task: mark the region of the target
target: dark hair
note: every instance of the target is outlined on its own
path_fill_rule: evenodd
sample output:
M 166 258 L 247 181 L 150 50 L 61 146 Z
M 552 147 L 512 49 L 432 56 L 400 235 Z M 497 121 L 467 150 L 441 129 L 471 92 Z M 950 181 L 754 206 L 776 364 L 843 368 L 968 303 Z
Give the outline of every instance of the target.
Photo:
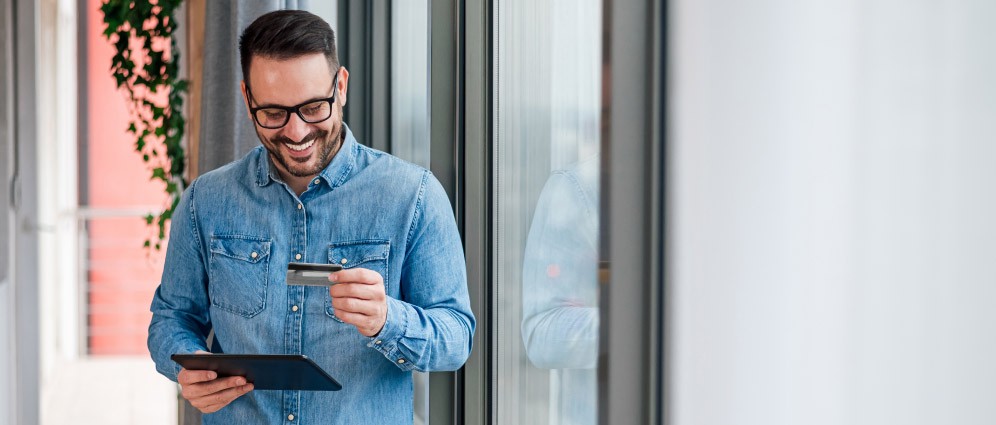
M 324 53 L 333 73 L 338 69 L 338 61 L 335 43 L 335 35 L 329 24 L 319 17 L 309 12 L 298 10 L 278 10 L 260 16 L 245 29 L 239 39 L 239 45 L 242 73 L 247 85 L 249 80 L 249 69 L 252 58 L 256 56 L 282 60 L 296 58 L 307 54 Z

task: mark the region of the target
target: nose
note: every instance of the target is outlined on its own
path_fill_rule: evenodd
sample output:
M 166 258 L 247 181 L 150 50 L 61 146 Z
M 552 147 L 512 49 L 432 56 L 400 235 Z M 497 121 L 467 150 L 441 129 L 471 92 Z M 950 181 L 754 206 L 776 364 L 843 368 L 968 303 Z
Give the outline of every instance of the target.
M 299 142 L 310 133 L 309 124 L 303 121 L 296 113 L 292 113 L 283 129 L 283 135 L 291 140 L 295 142 Z

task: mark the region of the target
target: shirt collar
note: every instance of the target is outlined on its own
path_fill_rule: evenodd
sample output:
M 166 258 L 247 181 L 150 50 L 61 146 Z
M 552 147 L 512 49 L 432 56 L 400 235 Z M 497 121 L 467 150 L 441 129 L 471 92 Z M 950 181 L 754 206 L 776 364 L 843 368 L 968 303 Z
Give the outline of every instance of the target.
M 348 126 L 343 122 L 345 136 L 342 145 L 329 165 L 325 167 L 317 177 L 322 183 L 334 188 L 342 184 L 355 166 L 359 145 Z M 270 166 L 269 152 L 262 147 L 256 148 L 262 153 L 258 156 L 257 177 L 257 185 L 263 187 L 274 181 L 281 181 L 274 167 Z

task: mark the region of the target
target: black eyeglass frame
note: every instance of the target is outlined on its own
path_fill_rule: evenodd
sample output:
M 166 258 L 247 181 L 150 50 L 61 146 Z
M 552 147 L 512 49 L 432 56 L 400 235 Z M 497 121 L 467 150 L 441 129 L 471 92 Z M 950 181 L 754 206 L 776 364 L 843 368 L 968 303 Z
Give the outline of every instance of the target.
M 320 123 L 329 119 L 332 114 L 333 107 L 338 89 L 338 82 L 339 73 L 337 69 L 333 82 L 333 92 L 331 96 L 327 98 L 312 99 L 291 107 L 276 105 L 267 105 L 255 107 L 249 107 L 250 114 L 256 124 L 263 128 L 270 129 L 279 129 L 284 127 L 289 121 L 292 113 L 297 114 L 300 119 L 305 123 L 314 124 Z M 317 102 L 327 102 L 329 105 L 329 115 L 319 120 L 309 121 L 300 110 L 303 107 Z M 275 109 L 282 110 L 287 112 L 283 122 L 277 126 L 269 126 L 263 125 L 257 115 L 258 112 L 267 109 Z M 246 91 L 249 98 L 252 102 L 256 102 L 251 92 L 250 85 L 246 84 Z

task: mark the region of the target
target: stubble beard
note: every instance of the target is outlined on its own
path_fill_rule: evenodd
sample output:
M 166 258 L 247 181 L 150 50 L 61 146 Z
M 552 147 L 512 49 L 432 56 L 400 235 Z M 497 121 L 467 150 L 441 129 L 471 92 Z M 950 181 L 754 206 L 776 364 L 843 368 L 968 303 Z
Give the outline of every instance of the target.
M 267 139 L 257 130 L 257 136 L 270 154 L 270 157 L 277 161 L 283 170 L 295 177 L 310 177 L 319 174 L 331 162 L 341 145 L 344 134 L 341 121 L 338 126 L 334 127 L 331 132 L 327 130 L 315 130 L 303 138 L 299 144 L 306 143 L 316 139 L 315 159 L 317 160 L 314 167 L 310 169 L 301 168 L 301 166 L 312 159 L 311 157 L 305 158 L 299 158 L 285 157 L 279 149 L 279 144 L 284 144 L 292 141 L 284 136 L 277 136 Z

